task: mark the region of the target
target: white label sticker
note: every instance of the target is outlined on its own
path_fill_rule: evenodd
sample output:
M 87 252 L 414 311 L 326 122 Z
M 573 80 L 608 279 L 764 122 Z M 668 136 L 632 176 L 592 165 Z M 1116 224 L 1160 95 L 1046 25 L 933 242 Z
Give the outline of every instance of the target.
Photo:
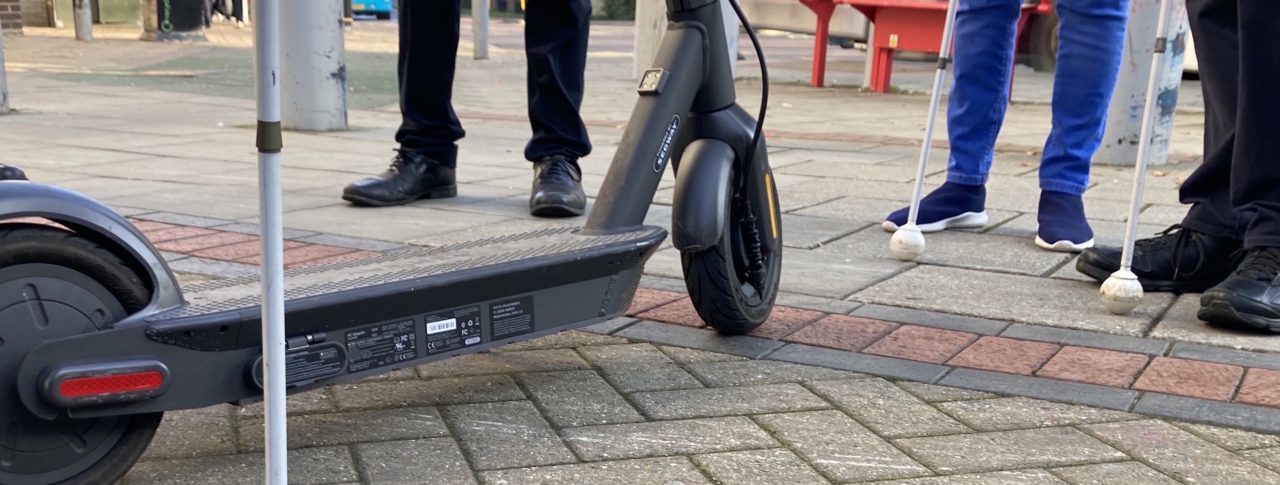
M 481 339 L 481 337 L 477 336 L 466 339 L 465 344 L 466 345 L 473 345 L 479 343 Z
M 455 330 L 457 327 L 457 320 L 452 318 L 451 319 L 443 320 L 435 322 L 431 322 L 426 325 L 428 335 L 443 332 Z

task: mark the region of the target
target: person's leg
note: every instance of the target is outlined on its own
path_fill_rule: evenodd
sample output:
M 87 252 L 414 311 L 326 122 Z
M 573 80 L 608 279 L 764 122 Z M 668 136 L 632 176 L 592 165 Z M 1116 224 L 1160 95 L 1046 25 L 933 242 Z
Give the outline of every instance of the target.
M 457 152 L 456 142 L 465 134 L 451 104 L 451 98 L 459 31 L 460 0 L 399 0 L 399 48 L 398 69 L 402 123 L 395 137 L 400 146 L 390 168 L 381 174 L 355 181 L 344 189 L 343 199 L 358 205 L 377 206 L 401 205 L 423 198 L 442 198 L 456 196 L 455 172 Z
M 591 0 L 529 0 L 525 6 L 525 34 L 527 66 L 528 111 L 533 135 L 525 150 L 525 157 L 534 163 L 534 178 L 530 199 L 530 210 L 533 215 L 548 217 L 577 216 L 585 211 L 586 197 L 581 185 L 581 171 L 577 161 L 591 152 L 591 146 L 586 128 L 579 112 L 583 96 L 591 7 Z
M 1147 291 L 1202 292 L 1220 283 L 1228 277 L 1239 262 L 1238 255 L 1243 235 L 1230 202 L 1233 151 L 1235 142 L 1238 80 L 1241 65 L 1237 25 L 1238 19 L 1237 0 L 1187 0 L 1187 10 L 1198 58 L 1205 103 L 1205 142 L 1203 163 L 1181 186 L 1181 202 L 1193 205 L 1180 226 L 1176 226 L 1155 237 L 1136 241 L 1133 270 Z M 1084 252 L 1076 264 L 1079 271 L 1101 281 L 1120 268 L 1121 248 L 1098 248 Z
M 592 151 L 587 131 L 579 112 L 583 97 L 591 8 L 591 0 L 529 0 L 525 7 L 525 35 L 527 66 L 528 112 L 533 135 L 525 150 L 526 159 L 535 162 L 557 155 L 574 160 L 587 156 Z
M 1240 58 L 1233 152 L 1230 179 L 1230 200 L 1241 223 L 1245 227 L 1244 244 L 1248 254 L 1235 272 L 1221 284 L 1206 292 L 1202 299 L 1201 319 L 1217 324 L 1249 327 L 1280 333 L 1280 157 L 1277 153 L 1274 114 L 1280 110 L 1280 93 L 1275 92 L 1280 83 L 1280 4 L 1273 0 L 1238 0 L 1238 33 Z
M 922 199 L 918 223 L 922 231 L 929 232 L 955 227 L 981 227 L 987 224 L 984 188 L 992 161 L 995 142 L 1003 121 L 1008 102 L 1008 89 L 1013 61 L 1017 20 L 1020 14 L 1020 0 L 961 0 L 956 16 L 952 67 L 954 82 L 949 96 L 947 115 L 950 156 L 946 183 Z M 890 214 L 882 225 L 885 230 L 894 231 L 907 220 L 907 209 L 901 209 Z
M 1102 140 L 1107 111 L 1117 78 L 1123 50 L 1128 7 L 1128 0 L 1058 0 L 1056 8 L 1060 21 L 1059 40 L 1052 103 L 1052 127 L 1045 144 L 1040 171 L 1040 187 L 1042 191 L 1039 207 L 1037 244 L 1049 250 L 1079 251 L 1093 246 L 1093 234 L 1085 215 L 1082 196 L 1088 185 L 1091 160 Z

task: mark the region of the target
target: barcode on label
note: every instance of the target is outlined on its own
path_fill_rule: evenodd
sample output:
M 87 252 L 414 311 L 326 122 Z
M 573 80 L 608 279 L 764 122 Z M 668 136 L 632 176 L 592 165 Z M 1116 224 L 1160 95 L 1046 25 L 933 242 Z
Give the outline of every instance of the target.
M 455 330 L 457 327 L 456 319 L 450 319 L 434 322 L 427 323 L 427 334 L 432 334 Z

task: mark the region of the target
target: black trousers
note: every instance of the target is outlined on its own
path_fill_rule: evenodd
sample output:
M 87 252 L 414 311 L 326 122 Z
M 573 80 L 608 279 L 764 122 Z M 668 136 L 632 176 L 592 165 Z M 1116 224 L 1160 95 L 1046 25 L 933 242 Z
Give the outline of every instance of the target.
M 1185 227 L 1217 236 L 1243 240 L 1246 247 L 1280 247 L 1280 124 L 1276 121 L 1280 112 L 1280 0 L 1187 0 L 1187 8 L 1199 63 L 1206 107 L 1204 162 L 1183 184 L 1180 194 L 1181 202 L 1193 205 L 1183 222 Z
M 532 137 L 525 150 L 525 157 L 532 162 L 555 154 L 575 159 L 589 155 L 591 147 L 586 128 L 578 112 L 582 101 L 591 7 L 590 0 L 527 0 L 525 38 L 527 65 L 528 112 L 532 128 Z M 456 165 L 457 143 L 465 134 L 451 103 L 460 24 L 459 19 L 461 6 L 459 0 L 398 0 L 400 11 L 398 69 L 402 122 L 395 138 L 402 148 L 418 151 L 433 159 L 450 166 Z

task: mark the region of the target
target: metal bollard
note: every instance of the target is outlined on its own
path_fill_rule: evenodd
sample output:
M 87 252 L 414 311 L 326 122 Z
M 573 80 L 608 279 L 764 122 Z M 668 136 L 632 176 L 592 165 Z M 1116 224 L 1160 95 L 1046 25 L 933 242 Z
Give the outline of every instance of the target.
M 90 0 L 73 0 L 73 14 L 75 34 L 76 39 L 80 41 L 89 42 L 93 40 L 92 27 L 93 20 Z
M 287 129 L 315 131 L 341 130 L 348 128 L 347 105 L 347 77 L 342 22 L 342 0 L 281 0 L 281 34 L 282 118 L 283 126 Z
M 472 5 L 471 9 L 472 17 L 473 43 L 473 58 L 477 60 L 484 60 L 489 58 L 488 48 L 489 46 L 489 31 L 490 5 L 489 0 L 472 0 Z

